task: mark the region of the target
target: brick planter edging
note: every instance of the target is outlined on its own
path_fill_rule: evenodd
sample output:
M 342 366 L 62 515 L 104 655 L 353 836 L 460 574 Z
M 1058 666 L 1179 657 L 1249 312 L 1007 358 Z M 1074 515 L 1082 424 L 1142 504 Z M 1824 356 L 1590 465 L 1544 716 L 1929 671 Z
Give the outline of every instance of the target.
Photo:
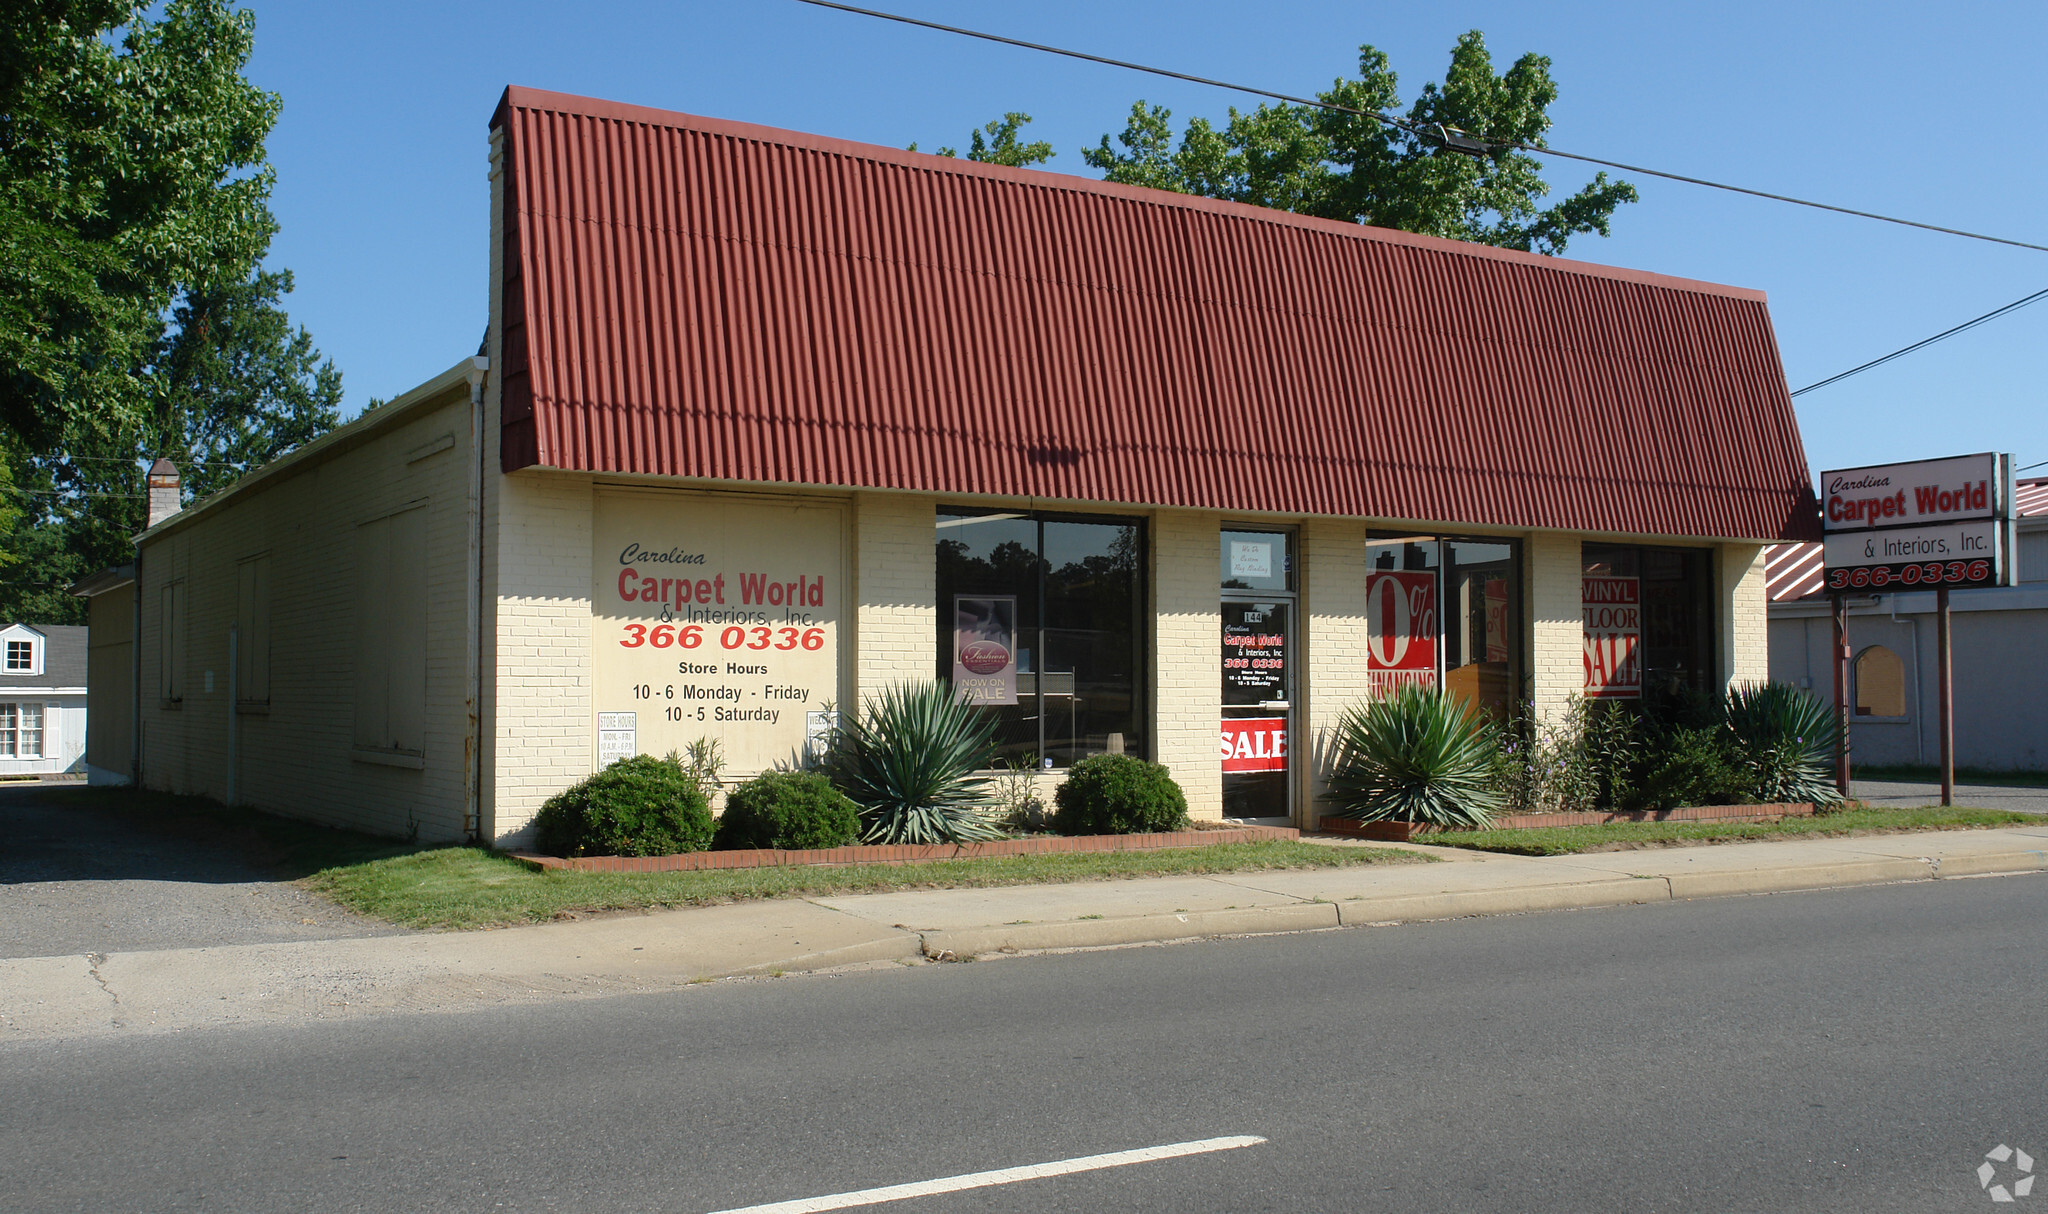
M 646 857 L 597 856 L 564 858 L 514 851 L 512 857 L 540 870 L 635 873 L 861 864 L 901 864 L 927 861 L 1037 855 L 1159 850 L 1235 843 L 1299 839 L 1300 831 L 1292 827 L 1244 826 L 1217 830 L 1195 830 L 1123 835 L 1055 836 L 959 844 L 917 845 L 856 845 L 827 849 L 738 849 Z
M 1814 815 L 1815 807 L 1811 802 L 1736 806 L 1699 806 L 1660 811 L 1560 813 L 1509 815 L 1494 820 L 1492 829 L 1526 829 L 1602 825 L 1621 822 L 1756 822 Z M 1317 827 L 1321 833 L 1388 841 L 1407 841 L 1431 832 L 1426 829 L 1418 830 L 1407 822 L 1365 822 L 1323 815 Z

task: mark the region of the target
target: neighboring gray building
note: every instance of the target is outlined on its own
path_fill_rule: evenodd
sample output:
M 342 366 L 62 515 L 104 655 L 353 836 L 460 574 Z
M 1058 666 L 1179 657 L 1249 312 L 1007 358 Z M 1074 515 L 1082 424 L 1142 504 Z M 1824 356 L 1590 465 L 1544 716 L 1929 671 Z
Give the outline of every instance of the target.
M 87 726 L 87 627 L 14 624 L 0 630 L 0 778 L 83 771 Z
M 2016 499 L 2020 585 L 1951 592 L 1956 765 L 1981 768 L 2048 770 L 2048 563 L 2048 477 L 2020 479 Z M 1939 759 L 1937 677 L 1936 594 L 1931 591 L 1863 593 L 1849 597 L 1848 632 L 1853 654 L 1848 692 L 1853 763 L 1935 765 Z M 1820 544 L 1775 545 L 1767 554 L 1770 677 L 1811 689 L 1824 698 L 1832 695 L 1830 604 L 1823 588 Z

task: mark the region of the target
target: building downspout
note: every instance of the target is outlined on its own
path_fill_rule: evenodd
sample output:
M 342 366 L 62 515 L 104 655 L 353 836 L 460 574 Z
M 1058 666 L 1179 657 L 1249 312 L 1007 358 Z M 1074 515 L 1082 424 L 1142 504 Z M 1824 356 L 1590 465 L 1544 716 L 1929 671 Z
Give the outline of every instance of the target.
M 465 694 L 467 721 L 465 736 L 463 834 L 468 841 L 482 843 L 480 806 L 482 754 L 480 691 L 482 656 L 481 618 L 483 539 L 484 388 L 490 364 L 488 356 L 473 357 L 468 375 L 471 390 L 470 431 L 471 452 L 466 503 L 467 515 Z
M 227 724 L 227 757 L 226 806 L 232 809 L 238 802 L 237 776 L 238 768 L 238 700 L 239 678 L 239 624 L 231 624 L 228 631 L 227 696 L 228 717 Z

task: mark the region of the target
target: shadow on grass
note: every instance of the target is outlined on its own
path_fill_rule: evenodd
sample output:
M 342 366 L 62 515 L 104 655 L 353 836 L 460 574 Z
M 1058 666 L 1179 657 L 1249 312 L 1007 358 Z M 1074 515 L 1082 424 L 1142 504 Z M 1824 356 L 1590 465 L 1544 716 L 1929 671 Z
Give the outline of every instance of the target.
M 11 839 L 0 867 L 0 882 L 145 879 L 223 883 L 257 880 L 294 881 L 335 868 L 429 851 L 433 848 L 305 822 L 245 808 L 229 808 L 204 798 L 111 787 L 40 785 L 0 790 L 0 826 Z

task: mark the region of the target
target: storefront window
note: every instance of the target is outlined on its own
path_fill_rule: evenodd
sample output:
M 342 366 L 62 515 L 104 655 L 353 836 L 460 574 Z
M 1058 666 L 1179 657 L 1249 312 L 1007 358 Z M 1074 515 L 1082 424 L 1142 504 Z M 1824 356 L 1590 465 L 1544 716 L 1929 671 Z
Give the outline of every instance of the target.
M 1582 601 L 1585 617 L 1585 693 L 1589 698 L 1632 699 L 1690 691 L 1705 693 L 1715 686 L 1712 550 L 1584 543 Z
M 937 562 L 939 674 L 996 717 L 998 758 L 1006 762 L 1063 768 L 1088 755 L 1106 753 L 1147 754 L 1142 697 L 1145 649 L 1142 531 L 1141 521 L 1015 512 L 940 512 L 937 521 Z
M 1519 541 L 1382 534 L 1368 543 L 1367 623 L 1369 684 L 1381 695 L 1407 683 L 1441 687 L 1491 715 L 1503 718 L 1511 709 L 1523 678 Z

